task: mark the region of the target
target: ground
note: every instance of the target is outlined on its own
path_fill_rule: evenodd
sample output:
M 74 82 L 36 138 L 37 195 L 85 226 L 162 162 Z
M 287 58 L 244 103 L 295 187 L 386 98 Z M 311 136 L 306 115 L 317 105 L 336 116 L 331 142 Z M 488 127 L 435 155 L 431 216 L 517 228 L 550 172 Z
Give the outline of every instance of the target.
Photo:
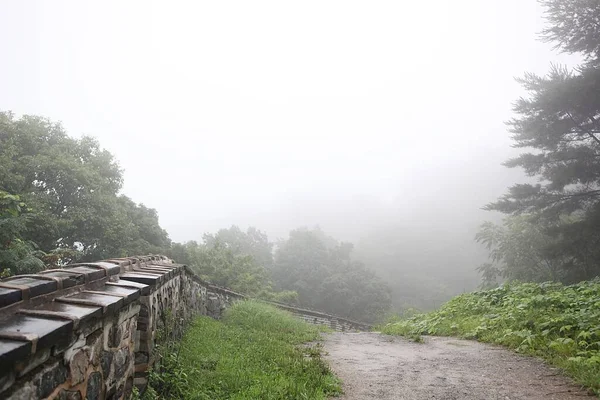
M 454 338 L 424 337 L 424 343 L 415 343 L 404 338 L 369 332 L 357 333 L 329 333 L 324 340 L 325 357 L 332 369 L 343 382 L 344 395 L 339 400 L 418 400 L 422 399 L 465 400 L 509 400 L 526 399 L 530 400 L 577 399 L 588 398 L 588 392 L 575 385 L 556 369 L 546 365 L 540 360 L 520 355 L 500 347 Z

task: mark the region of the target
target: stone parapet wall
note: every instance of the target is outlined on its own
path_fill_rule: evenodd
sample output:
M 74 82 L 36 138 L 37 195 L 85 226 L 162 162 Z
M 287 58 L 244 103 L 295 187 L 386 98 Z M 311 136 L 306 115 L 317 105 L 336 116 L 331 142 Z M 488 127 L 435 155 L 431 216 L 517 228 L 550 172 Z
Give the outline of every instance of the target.
M 142 389 L 147 383 L 147 373 L 153 362 L 152 354 L 157 333 L 163 324 L 165 315 L 176 315 L 181 326 L 196 315 L 209 315 L 218 319 L 223 310 L 237 297 L 224 291 L 213 291 L 186 268 L 161 256 L 108 260 L 100 262 L 71 265 L 59 270 L 45 271 L 41 274 L 15 277 L 0 282 L 0 379 L 0 399 L 120 399 L 128 397 L 134 384 Z
M 174 318 L 179 329 L 183 330 L 189 320 L 198 315 L 220 318 L 224 310 L 235 301 L 246 297 L 238 293 L 205 282 L 184 265 L 174 263 L 164 256 L 146 256 L 70 265 L 62 269 L 44 271 L 39 274 L 13 277 L 0 281 L 0 399 L 57 399 L 66 400 L 89 399 L 123 399 L 129 396 L 134 385 L 143 390 L 147 384 L 148 373 L 154 361 L 153 352 L 158 332 L 165 326 L 167 318 Z M 367 325 L 311 310 L 273 303 L 310 323 L 325 324 L 333 329 L 343 331 L 369 329 Z
M 269 302 L 269 303 L 289 312 L 308 323 L 320 325 L 325 325 L 334 330 L 342 332 L 359 331 L 371 331 L 372 326 L 368 324 L 344 318 L 339 317 L 319 311 L 297 307 L 275 302 Z

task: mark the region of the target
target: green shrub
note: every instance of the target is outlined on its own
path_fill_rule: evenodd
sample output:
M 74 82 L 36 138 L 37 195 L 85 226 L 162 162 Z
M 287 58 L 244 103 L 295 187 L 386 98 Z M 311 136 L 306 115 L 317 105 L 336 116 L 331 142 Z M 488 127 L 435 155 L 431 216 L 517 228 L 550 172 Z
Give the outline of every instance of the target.
M 557 283 L 510 283 L 495 289 L 464 294 L 449 301 L 436 311 L 389 323 L 381 328 L 383 333 L 408 336 L 427 335 L 457 336 L 507 346 L 519 352 L 542 357 L 562 368 L 577 381 L 600 394 L 600 279 L 567 286 Z

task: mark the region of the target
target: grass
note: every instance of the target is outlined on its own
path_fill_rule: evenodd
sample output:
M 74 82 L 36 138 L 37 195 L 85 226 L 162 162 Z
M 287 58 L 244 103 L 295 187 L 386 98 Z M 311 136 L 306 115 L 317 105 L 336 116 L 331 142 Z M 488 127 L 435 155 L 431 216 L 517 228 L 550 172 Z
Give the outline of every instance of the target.
M 600 394 L 600 279 L 569 286 L 554 283 L 511 283 L 492 290 L 464 294 L 451 300 L 436 311 L 389 323 L 378 328 L 384 333 L 412 337 L 428 335 L 455 336 L 503 345 L 522 353 L 541 357 L 561 368 L 579 383 L 589 388 L 596 394 Z
M 228 310 L 222 322 L 206 317 L 196 319 L 185 335 L 178 353 L 175 368 L 183 371 L 184 375 L 178 386 L 188 386 L 175 397 L 200 400 L 235 399 L 325 399 L 329 396 L 340 393 L 340 383 L 321 358 L 320 346 L 303 344 L 318 338 L 322 329 L 295 319 L 287 313 L 265 304 L 253 301 L 238 302 Z M 178 381 L 179 377 L 176 373 L 172 380 Z M 158 398 L 165 398 L 164 394 L 159 393 Z

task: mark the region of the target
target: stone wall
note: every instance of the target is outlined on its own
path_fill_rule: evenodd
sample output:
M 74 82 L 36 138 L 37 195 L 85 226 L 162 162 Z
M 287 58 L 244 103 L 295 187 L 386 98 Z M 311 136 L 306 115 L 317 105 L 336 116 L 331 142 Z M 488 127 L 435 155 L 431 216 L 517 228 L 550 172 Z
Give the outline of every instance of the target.
M 166 323 L 168 318 L 174 318 L 180 330 L 196 315 L 207 315 L 217 319 L 228 306 L 244 296 L 201 280 L 184 265 L 176 264 L 161 255 L 70 265 L 63 269 L 45 271 L 39 274 L 11 277 L 0 282 L 0 399 L 122 399 L 128 397 L 134 385 L 141 389 L 145 388 L 149 369 L 154 361 L 152 352 L 158 332 Z M 366 325 L 322 313 L 281 304 L 274 304 L 311 323 L 326 324 L 335 330 L 358 330 L 369 329 Z
M 325 325 L 333 330 L 342 332 L 361 331 L 371 331 L 372 326 L 368 324 L 344 318 L 339 317 L 319 311 L 287 305 L 282 303 L 268 302 L 268 303 L 278 307 L 291 313 L 298 318 L 308 323 L 320 325 Z

